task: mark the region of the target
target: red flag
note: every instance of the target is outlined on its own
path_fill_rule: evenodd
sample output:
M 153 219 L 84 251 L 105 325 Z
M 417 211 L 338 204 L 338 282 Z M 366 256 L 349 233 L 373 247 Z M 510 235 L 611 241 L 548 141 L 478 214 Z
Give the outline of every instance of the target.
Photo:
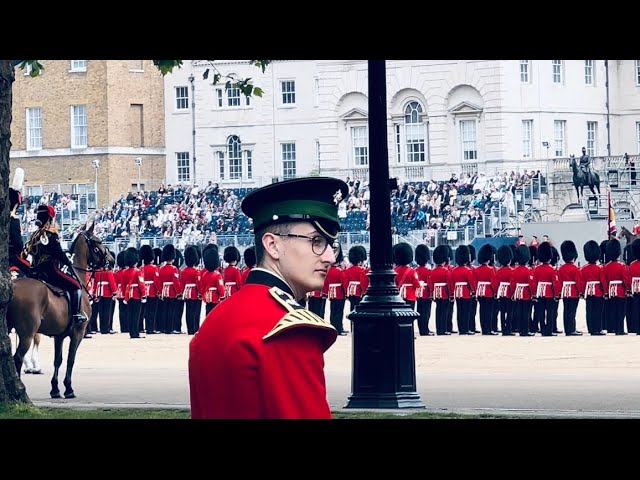
M 612 206 L 611 199 L 611 192 L 609 189 L 608 194 L 608 233 L 610 234 L 614 234 L 614 236 L 617 232 L 617 230 L 615 220 L 615 215 L 614 210 Z

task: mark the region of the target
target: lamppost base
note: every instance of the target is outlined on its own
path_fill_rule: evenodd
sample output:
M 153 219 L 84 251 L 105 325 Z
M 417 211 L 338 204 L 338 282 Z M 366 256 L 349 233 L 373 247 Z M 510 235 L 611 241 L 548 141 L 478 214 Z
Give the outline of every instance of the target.
M 350 396 L 347 403 L 343 408 L 382 409 L 403 409 L 407 408 L 420 409 L 426 408 L 417 393 L 399 393 L 392 394 L 355 394 Z

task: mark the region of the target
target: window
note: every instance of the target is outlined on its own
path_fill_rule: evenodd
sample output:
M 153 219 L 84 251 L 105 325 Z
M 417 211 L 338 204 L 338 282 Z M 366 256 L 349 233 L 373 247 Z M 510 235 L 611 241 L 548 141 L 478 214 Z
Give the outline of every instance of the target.
M 351 130 L 353 158 L 353 166 L 364 166 L 368 165 L 368 132 L 366 126 L 360 126 L 356 127 L 352 127 Z
M 395 136 L 396 150 L 397 162 L 400 163 L 401 161 L 401 136 L 400 125 L 396 123 L 395 128 Z
M 558 84 L 562 84 L 563 82 L 563 71 L 562 60 L 552 60 L 553 83 Z
M 247 165 L 247 179 L 252 179 L 252 151 L 247 149 L 246 153 Z
M 73 105 L 71 108 L 71 148 L 87 148 L 87 118 L 86 105 Z
M 239 137 L 234 135 L 234 136 L 229 137 L 227 144 L 227 150 L 229 162 L 229 180 L 237 180 L 242 178 L 242 166 L 241 143 Z
M 565 135 L 566 121 L 562 120 L 555 120 L 554 123 L 554 149 L 556 157 L 561 157 L 565 155 Z
M 227 103 L 229 107 L 236 107 L 240 106 L 240 96 L 241 92 L 239 88 L 235 87 L 231 87 L 226 90 L 227 92 Z
M 224 180 L 225 178 L 225 167 L 224 156 L 224 152 L 220 151 L 216 153 L 218 154 L 218 155 L 219 175 L 220 180 Z
M 130 104 L 130 117 L 129 121 L 131 136 L 131 147 L 144 147 L 144 110 L 142 104 Z
M 416 102 L 410 102 L 405 109 L 405 139 L 407 151 L 407 163 L 425 162 L 425 144 L 424 125 L 422 119 L 422 107 Z
M 283 177 L 286 179 L 295 177 L 296 173 L 296 147 L 295 143 L 281 143 L 282 152 L 283 172 Z
M 460 120 L 460 136 L 462 145 L 463 160 L 478 160 L 477 145 L 476 120 Z
M 190 182 L 190 165 L 189 152 L 176 152 L 177 166 L 177 182 Z
M 42 149 L 42 109 L 38 107 L 26 108 L 26 114 L 27 150 L 38 150 Z
M 223 93 L 222 89 L 216 89 L 217 97 L 217 103 L 220 108 L 223 106 Z
M 589 156 L 594 157 L 596 154 L 597 147 L 596 143 L 597 135 L 597 122 L 587 122 L 587 132 L 586 147 L 586 151 Z
M 74 72 L 86 72 L 87 66 L 87 61 L 85 60 L 72 60 L 71 63 L 71 71 Z
M 640 60 L 635 60 L 635 71 L 636 85 L 640 85 Z
M 227 107 L 240 107 L 242 103 L 241 99 L 242 93 L 240 89 L 236 87 L 231 87 L 227 89 L 217 88 L 216 91 L 216 101 L 218 108 L 223 108 L 224 104 L 225 104 L 224 99 L 226 95 L 226 100 Z M 245 97 L 245 105 L 250 107 L 250 97 Z
M 594 85 L 594 61 L 592 60 L 585 60 L 585 85 Z
M 314 77 L 314 87 L 315 85 L 314 93 L 315 91 L 314 98 L 314 105 L 315 107 L 319 106 L 320 86 L 320 82 L 318 77 Z
M 530 61 L 528 60 L 520 60 L 520 79 L 521 83 L 529 83 L 529 71 Z
M 295 81 L 289 80 L 285 81 L 281 81 L 282 104 L 289 105 L 293 105 L 296 103 L 295 94 Z
M 189 94 L 187 86 L 180 86 L 175 88 L 176 92 L 176 110 L 185 110 L 189 109 Z
M 523 153 L 523 158 L 532 158 L 532 130 L 533 120 L 522 120 L 522 131 Z

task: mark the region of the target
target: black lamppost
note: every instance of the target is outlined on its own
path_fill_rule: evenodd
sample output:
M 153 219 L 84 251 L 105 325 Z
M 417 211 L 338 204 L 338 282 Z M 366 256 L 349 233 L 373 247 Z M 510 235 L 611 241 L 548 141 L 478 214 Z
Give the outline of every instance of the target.
M 386 61 L 373 60 L 368 62 L 368 108 L 370 167 L 369 165 L 370 215 L 372 220 L 370 228 L 370 248 L 371 270 L 369 274 L 370 284 L 361 302 L 347 318 L 353 321 L 353 336 L 352 392 L 344 408 L 425 408 L 416 390 L 415 351 L 413 322 L 419 315 L 403 301 L 395 282 L 395 272 L 393 268 L 390 203 L 390 188 L 387 137 L 386 82 Z

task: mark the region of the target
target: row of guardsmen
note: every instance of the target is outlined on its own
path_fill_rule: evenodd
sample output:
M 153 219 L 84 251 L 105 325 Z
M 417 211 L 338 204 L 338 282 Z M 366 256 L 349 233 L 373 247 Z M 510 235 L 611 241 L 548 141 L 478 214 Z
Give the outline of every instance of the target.
M 188 335 L 193 335 L 199 330 L 204 302 L 206 316 L 221 302 L 235 293 L 243 286 L 250 271 L 256 264 L 255 249 L 251 246 L 244 251 L 244 268 L 239 268 L 241 257 L 239 250 L 234 246 L 227 246 L 222 254 L 227 267 L 222 268 L 217 244 L 208 244 L 202 250 L 196 245 L 187 246 L 183 254 L 170 243 L 159 249 L 144 244 L 138 249 L 130 247 L 122 251 L 116 256 L 116 265 L 110 265 L 92 274 L 87 273 L 87 280 L 92 298 L 92 313 L 88 331 L 92 333 L 113 334 L 114 302 L 118 302 L 120 332 L 129 334 L 131 338 L 142 338 L 140 333 L 153 334 L 182 334 L 182 320 L 184 316 Z
M 594 336 L 610 334 L 625 335 L 625 317 L 628 332 L 640 334 L 640 238 L 624 249 L 624 263 L 619 259 L 623 253 L 619 240 L 613 239 L 599 243 L 592 239 L 582 245 L 586 265 L 577 265 L 578 252 L 572 240 L 561 243 L 560 252 L 548 242 L 533 246 L 502 245 L 498 248 L 488 243 L 481 246 L 476 257 L 474 245 L 461 245 L 454 251 L 448 244 L 435 247 L 431 260 L 431 251 L 424 243 L 415 247 L 415 267 L 410 266 L 414 260 L 414 250 L 408 243 L 399 243 L 393 246 L 396 280 L 401 297 L 420 314 L 417 323 L 420 336 L 434 335 L 429 326 L 432 304 L 435 304 L 435 334 L 440 335 L 473 335 L 480 332 L 484 335 L 523 336 L 556 336 L 562 332 L 557 325 L 559 302 L 563 302 L 563 325 L 566 336 L 582 336 L 576 327 L 576 314 L 580 298 L 586 302 L 586 321 L 588 333 Z M 361 246 L 354 246 L 348 251 L 349 267 L 344 266 L 342 252 L 337 256 L 336 262 L 329 270 L 322 290 L 311 292 L 308 297 L 308 309 L 324 318 L 326 299 L 330 304 L 330 321 L 340 335 L 347 335 L 343 323 L 345 300 L 350 299 L 351 311 L 358 305 L 368 286 L 367 251 Z M 453 329 L 454 304 L 458 331 Z M 478 315 L 480 331 L 476 325 Z

